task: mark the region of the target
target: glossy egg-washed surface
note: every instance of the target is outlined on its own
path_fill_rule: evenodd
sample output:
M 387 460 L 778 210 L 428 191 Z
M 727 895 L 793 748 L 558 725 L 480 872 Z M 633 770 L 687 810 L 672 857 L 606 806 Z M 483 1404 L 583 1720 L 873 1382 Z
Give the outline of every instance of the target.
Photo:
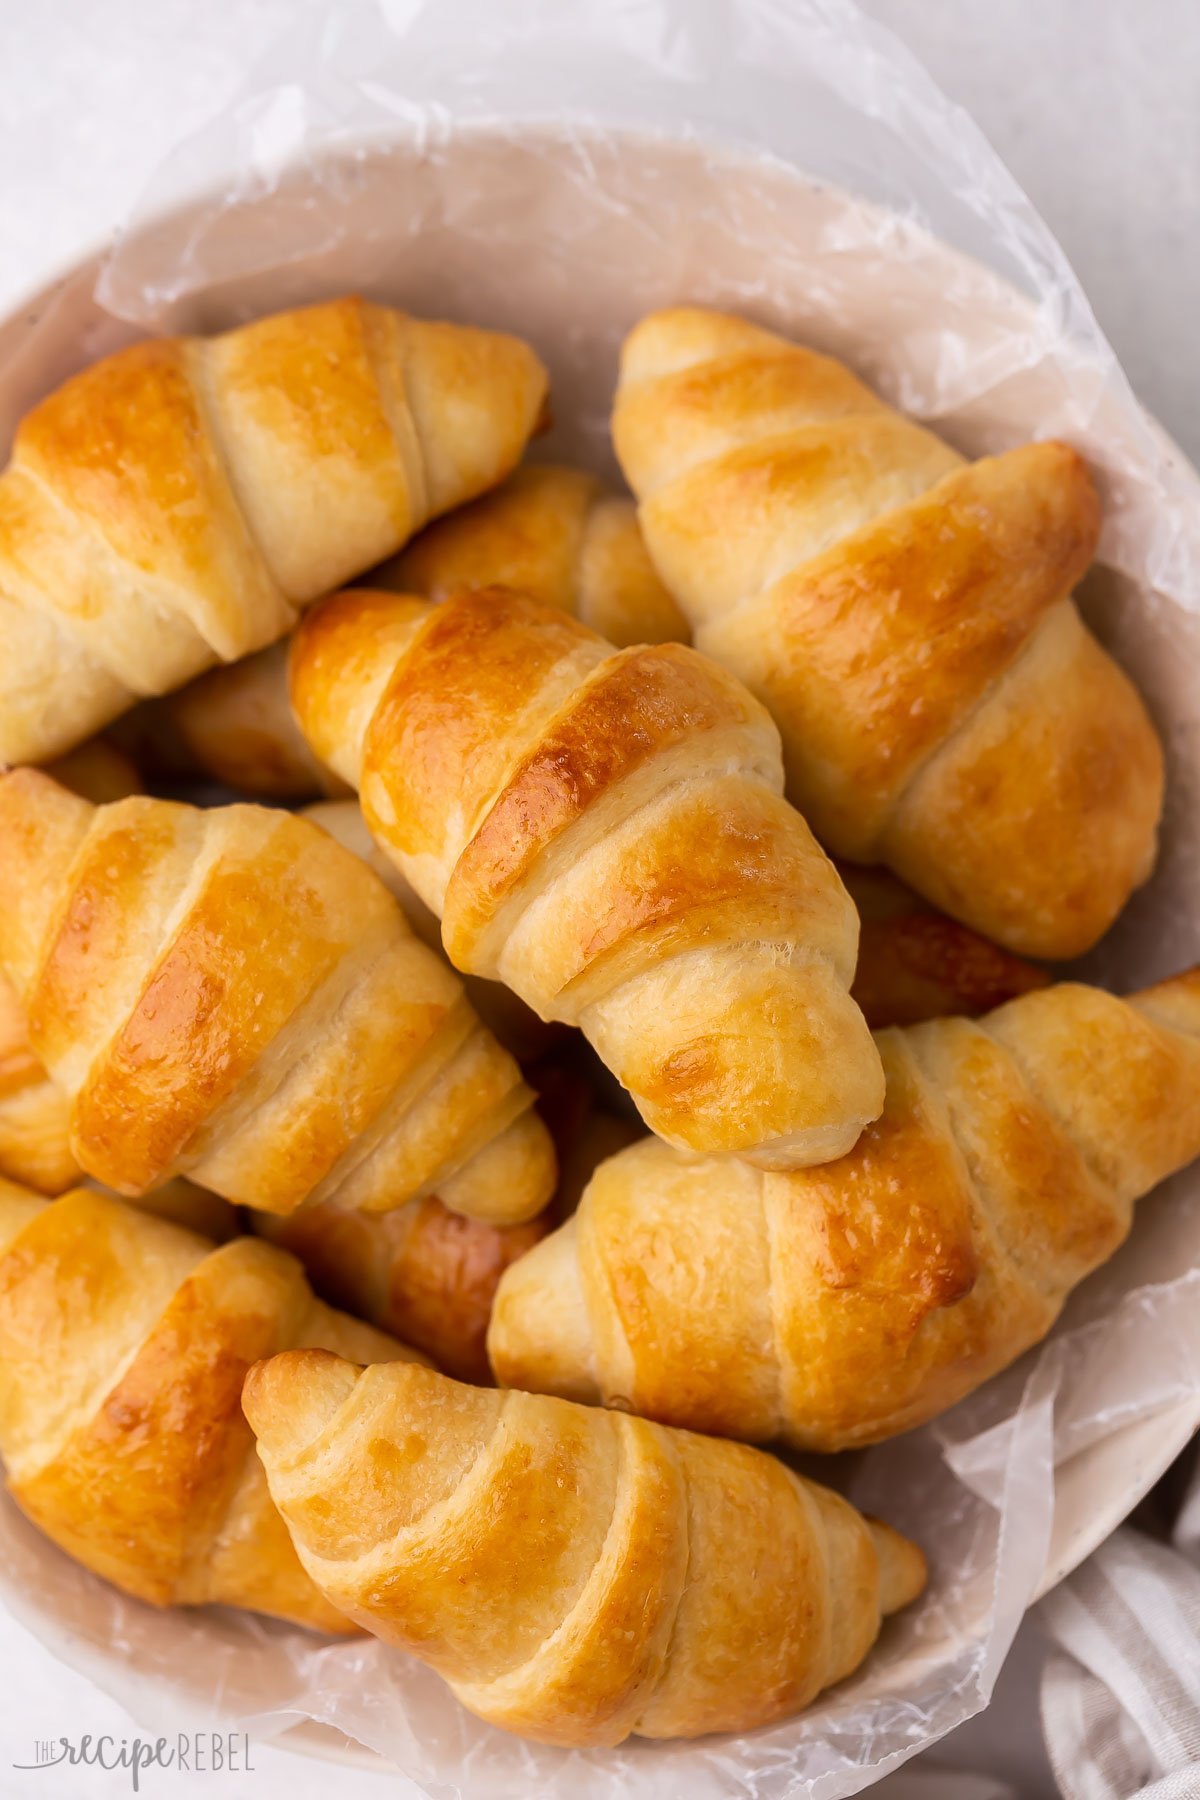
M 488 1342 L 500 1381 L 584 1400 L 603 1400 L 676 1425 L 825 1451 L 873 1442 L 929 1419 L 1002 1368 L 1049 1330 L 1070 1290 L 1123 1242 L 1136 1198 L 1200 1154 L 1200 973 L 1193 971 L 1126 999 L 1070 983 L 1027 994 L 976 1022 L 951 1018 L 878 1035 L 889 1087 L 885 1111 L 841 1161 L 787 1175 L 764 1174 L 731 1161 L 688 1158 L 648 1139 L 601 1165 L 574 1218 L 506 1273 L 499 1288 Z
M 1069 594 L 1095 553 L 1100 505 L 1081 458 L 1061 443 L 1036 444 L 969 465 L 938 438 L 895 413 L 840 364 L 732 316 L 681 307 L 648 316 L 626 340 L 612 426 L 617 455 L 640 503 L 640 524 L 657 569 L 692 624 L 696 646 L 734 670 L 769 707 L 782 733 L 790 793 L 832 852 L 857 861 L 887 863 L 940 908 L 1017 952 L 1056 959 L 1079 955 L 1098 938 L 1152 868 L 1163 781 L 1161 747 L 1135 689 L 1083 626 Z
M 293 1346 L 314 1345 L 377 1363 L 413 1354 L 394 1340 L 315 1300 L 295 1259 L 255 1239 L 239 1238 L 218 1248 L 198 1236 L 104 1196 L 77 1189 L 49 1203 L 9 1183 L 0 1183 L 0 1446 L 10 1491 L 24 1512 L 71 1556 L 127 1592 L 157 1605 L 226 1602 L 335 1633 L 354 1629 L 307 1579 L 270 1498 L 241 1408 L 242 1380 L 256 1359 Z
M 136 344 L 86 369 L 35 408 L 18 429 L 11 463 L 0 481 L 0 762 L 43 761 L 78 742 L 144 695 L 166 692 L 219 661 L 245 656 L 286 632 L 304 605 L 395 551 L 430 518 L 487 490 L 515 466 L 544 409 L 547 375 L 533 352 L 517 339 L 455 325 L 421 322 L 388 308 L 345 299 L 272 316 L 211 339 L 168 339 Z
M 336 596 L 311 613 L 294 639 L 290 675 L 296 715 L 318 754 L 359 787 L 367 824 L 441 922 L 444 944 L 456 967 L 505 982 L 542 1016 L 580 1026 L 657 1132 L 693 1149 L 735 1151 L 783 1168 L 840 1154 L 882 1105 L 882 1073 L 863 1018 L 848 996 L 857 939 L 856 913 L 801 817 L 783 799 L 778 735 L 764 710 L 736 679 L 681 644 L 617 650 L 562 611 L 500 589 L 456 595 L 440 606 L 364 590 Z
M 333 1355 L 285 1354 L 250 1372 L 244 1399 L 272 1492 L 311 1578 L 349 1617 L 439 1670 L 468 1709 L 531 1738 L 562 1744 L 616 1744 L 632 1733 L 661 1738 L 749 1728 L 794 1713 L 858 1665 L 878 1635 L 881 1617 L 914 1599 L 925 1582 L 922 1554 L 887 1527 L 865 1521 L 847 1502 L 755 1451 L 544 1397 L 465 1388 L 429 1371 L 396 1365 L 360 1370 Z
M 308 820 L 254 806 L 200 809 L 138 797 L 97 809 L 34 770 L 0 775 L 0 905 L 7 923 L 1 954 L 26 1014 L 33 1049 L 71 1101 L 72 1152 L 89 1174 L 132 1195 L 181 1172 L 231 1199 L 286 1214 L 308 1198 L 382 1210 L 434 1190 L 451 1206 L 511 1220 L 532 1216 L 553 1186 L 553 1154 L 519 1069 L 475 1017 L 452 970 L 413 936 L 395 900 L 363 864 Z

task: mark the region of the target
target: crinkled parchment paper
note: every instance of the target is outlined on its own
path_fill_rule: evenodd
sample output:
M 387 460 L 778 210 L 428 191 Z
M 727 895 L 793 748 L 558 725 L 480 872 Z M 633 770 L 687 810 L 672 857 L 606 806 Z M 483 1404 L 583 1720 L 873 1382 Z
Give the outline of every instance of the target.
M 1171 747 L 1172 799 L 1160 872 L 1086 969 L 1124 989 L 1196 959 L 1199 871 L 1200 482 L 1137 406 L 1060 250 L 968 119 L 947 103 L 905 52 L 844 0 L 523 0 L 433 0 L 384 7 L 354 0 L 300 26 L 253 76 L 240 103 L 169 160 L 115 253 L 55 285 L 0 331 L 0 435 L 54 379 L 139 330 L 216 327 L 269 308 L 354 288 L 430 313 L 510 327 L 532 338 L 552 366 L 557 426 L 538 454 L 571 453 L 612 472 L 606 417 L 620 336 L 646 307 L 688 298 L 742 309 L 846 356 L 896 401 L 974 452 L 1059 433 L 1088 453 L 1107 500 L 1103 563 L 1083 594 L 1091 618 L 1141 680 Z M 1131 1244 L 1077 1296 L 1050 1344 L 932 1427 L 819 1471 L 927 1546 L 933 1577 L 925 1602 L 890 1624 L 864 1669 L 796 1721 L 746 1737 L 569 1753 L 528 1746 L 467 1716 L 432 1673 L 373 1642 L 337 1645 L 235 1613 L 160 1614 L 125 1599 L 60 1556 L 6 1503 L 0 1517 L 0 1573 L 7 1601 L 37 1635 L 158 1730 L 221 1715 L 266 1735 L 304 1717 L 336 1726 L 393 1760 L 431 1795 L 486 1800 L 674 1796 L 695 1800 L 851 1795 L 980 1708 L 1047 1563 L 1060 1568 L 1116 1518 L 1200 1410 L 1200 1183 L 1183 1176 L 1144 1204 Z

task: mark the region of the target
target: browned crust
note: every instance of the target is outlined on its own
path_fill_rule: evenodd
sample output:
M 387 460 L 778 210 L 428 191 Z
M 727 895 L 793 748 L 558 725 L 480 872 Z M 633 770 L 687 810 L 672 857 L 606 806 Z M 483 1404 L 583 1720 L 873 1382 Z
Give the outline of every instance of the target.
M 666 750 L 718 730 L 735 728 L 755 716 L 755 705 L 739 684 L 685 646 L 669 644 L 615 654 L 577 694 L 512 770 L 506 784 L 459 859 L 446 892 L 444 932 L 452 958 L 458 941 L 468 942 L 506 896 L 519 887 L 544 851 L 614 786 Z M 648 916 L 680 904 L 680 886 L 693 901 L 700 883 L 664 854 L 658 860 L 659 892 L 636 908 Z M 706 859 L 706 877 L 737 891 L 744 874 L 745 857 L 737 858 L 725 842 L 724 853 Z

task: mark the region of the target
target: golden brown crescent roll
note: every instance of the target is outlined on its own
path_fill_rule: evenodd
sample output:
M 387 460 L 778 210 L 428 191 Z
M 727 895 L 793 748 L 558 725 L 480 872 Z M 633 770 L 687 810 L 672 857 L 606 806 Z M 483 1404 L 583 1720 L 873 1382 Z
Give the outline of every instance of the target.
M 851 991 L 872 1029 L 917 1023 L 945 1015 L 976 1016 L 1051 981 L 1049 972 L 1009 953 L 967 927 L 936 912 L 886 869 L 841 864 L 838 871 L 860 915 L 859 957 Z
M 279 810 L 245 805 L 204 810 L 138 796 L 97 809 L 35 770 L 0 775 L 0 956 L 26 1015 L 32 1049 L 71 1101 L 71 1148 L 80 1165 L 104 1184 L 134 1195 L 181 1173 L 237 1202 L 286 1213 L 309 1198 L 380 1210 L 435 1190 L 451 1208 L 504 1223 L 533 1216 L 553 1189 L 553 1153 L 516 1064 L 479 1023 L 451 969 L 415 939 L 394 899 L 364 865 L 310 822 Z
M 515 338 L 431 321 L 351 298 L 278 314 L 211 338 L 162 339 L 136 344 L 86 369 L 38 405 L 21 424 L 0 490 L 0 762 L 39 762 L 67 750 L 145 695 L 167 692 L 220 661 L 233 661 L 284 635 L 306 604 L 394 552 L 429 519 L 482 493 L 514 468 L 544 409 L 547 375 L 531 349 Z
M 611 492 L 593 475 L 571 467 L 524 465 L 491 492 L 427 528 L 396 557 L 371 574 L 371 585 L 396 592 L 425 595 L 438 602 L 465 588 L 509 587 L 571 614 L 616 646 L 688 640 L 688 623 L 655 572 L 642 539 L 633 501 Z
M 305 808 L 305 816 L 317 823 L 347 849 L 367 863 L 400 904 L 415 934 L 441 957 L 443 953 L 440 921 L 411 886 L 395 862 L 377 846 L 356 799 L 319 802 Z M 523 1064 L 544 1055 L 562 1033 L 562 1028 L 544 1022 L 515 994 L 499 982 L 466 976 L 463 983 L 474 1008 L 499 1040 Z
M 330 1600 L 356 1622 L 436 1668 L 465 1706 L 490 1722 L 539 1741 L 568 1745 L 617 1745 L 630 1733 L 659 1738 L 748 1729 L 791 1715 L 858 1666 L 878 1636 L 882 1617 L 911 1602 L 925 1585 L 924 1558 L 913 1544 L 762 1452 L 543 1397 L 460 1386 L 431 1371 L 396 1364 L 360 1369 L 335 1354 L 293 1350 L 256 1366 L 245 1381 L 244 1402 L 274 1498 L 306 1570 Z
M 212 669 L 172 693 L 142 703 L 117 722 L 112 732 L 152 777 L 165 782 L 208 780 L 246 794 L 283 801 L 348 793 L 347 786 L 312 753 L 292 716 L 287 689 L 288 640 L 283 640 L 238 661 Z
M 456 968 L 505 983 L 542 1017 L 579 1026 L 656 1132 L 689 1148 L 745 1154 L 769 1167 L 799 1166 L 843 1153 L 882 1104 L 882 1073 L 864 1020 L 851 998 L 858 916 L 801 817 L 784 801 L 778 736 L 762 706 L 728 673 L 678 643 L 619 651 L 562 611 L 501 589 L 460 594 L 440 605 L 364 590 L 337 595 L 311 613 L 292 641 L 291 682 L 295 713 L 316 753 L 356 786 L 373 835 L 442 923 L 443 944 Z
M 1133 1201 L 1200 1154 L 1200 971 L 1193 971 L 1125 999 L 1068 983 L 1023 996 L 977 1022 L 944 1019 L 878 1036 L 888 1080 L 887 1108 L 847 1158 L 817 1170 L 768 1176 L 731 1161 L 688 1159 L 649 1139 L 601 1166 L 573 1219 L 505 1273 L 497 1295 L 488 1349 L 501 1382 L 624 1407 L 678 1426 L 826 1451 L 873 1442 L 922 1423 L 966 1395 L 1048 1333 L 1071 1289 L 1111 1254 L 1128 1234 Z
M 1162 749 L 1135 689 L 1084 626 L 1069 595 L 1095 553 L 1100 505 L 1082 459 L 1062 443 L 1039 443 L 969 464 L 942 441 L 886 406 L 842 365 L 732 316 L 684 306 L 649 315 L 625 342 L 612 429 L 617 455 L 640 503 L 639 520 L 656 567 L 691 622 L 697 646 L 739 675 L 769 707 L 782 733 L 790 793 L 824 844 L 840 858 L 885 863 L 938 907 L 1015 952 L 1054 960 L 1078 955 L 1098 939 L 1152 868 L 1163 781 Z
M 286 1347 L 316 1344 L 344 1355 L 383 1361 L 416 1355 L 396 1341 L 314 1300 L 298 1263 L 281 1251 L 245 1236 L 217 1248 L 201 1237 L 106 1196 L 78 1188 L 52 1203 L 0 1181 L 0 1446 L 11 1494 L 28 1517 L 67 1553 L 126 1592 L 155 1605 L 221 1603 L 245 1607 L 334 1633 L 354 1629 L 307 1579 L 270 1498 L 239 1403 L 245 1371 L 258 1359 Z

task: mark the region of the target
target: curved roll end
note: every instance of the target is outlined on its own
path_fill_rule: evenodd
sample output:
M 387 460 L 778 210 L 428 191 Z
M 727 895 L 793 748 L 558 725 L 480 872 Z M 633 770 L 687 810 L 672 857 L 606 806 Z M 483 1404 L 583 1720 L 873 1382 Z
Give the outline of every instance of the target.
M 778 350 L 785 340 L 737 315 L 705 307 L 684 305 L 660 309 L 643 316 L 627 335 L 620 354 L 620 378 L 622 384 L 661 377 L 722 356 L 756 350 Z
M 534 1218 L 545 1206 L 554 1192 L 557 1170 L 553 1141 L 540 1117 L 530 1106 L 489 1142 L 460 1169 L 439 1184 L 438 1194 L 447 1209 L 492 1226 L 520 1225 Z
M 307 742 L 318 757 L 354 788 L 358 788 L 365 736 L 372 717 L 397 662 L 430 607 L 423 599 L 363 589 L 349 589 L 334 595 L 308 612 L 293 635 L 288 667 L 289 694 L 294 715 Z
M 428 517 L 435 517 L 495 486 L 517 466 L 531 436 L 542 428 L 548 416 L 549 373 L 533 349 L 521 339 L 507 334 L 444 322 L 404 319 L 404 386 L 424 455 Z
M 331 1352 L 321 1349 L 289 1350 L 253 1364 L 247 1373 L 242 1394 L 242 1409 L 256 1437 L 262 1462 L 270 1470 L 304 1455 L 353 1392 L 362 1369 Z
M 594 1340 L 579 1269 L 574 1218 L 514 1262 L 501 1277 L 495 1296 L 487 1340 L 488 1357 L 499 1384 L 594 1404 L 604 1398 L 595 1376 Z
M 925 1588 L 928 1576 L 927 1561 L 921 1549 L 892 1528 L 872 1517 L 865 1520 L 877 1555 L 879 1567 L 879 1604 L 881 1614 L 886 1617 L 900 1610 L 918 1598 Z
M 1028 646 L 995 686 L 986 705 L 979 707 L 918 773 L 888 827 L 882 850 L 891 867 L 936 906 L 1017 955 L 1054 962 L 1075 959 L 1093 946 L 1154 869 L 1164 790 L 1164 752 L 1145 705 L 1129 678 L 1087 630 L 1073 603 L 1063 602 L 1048 613 Z
M 797 1169 L 837 1159 L 851 1150 L 865 1125 L 882 1113 L 885 1083 L 879 1054 L 863 1016 L 830 960 L 821 956 L 785 961 L 773 945 L 737 943 L 707 950 L 702 960 L 678 957 L 651 968 L 591 1008 L 583 1025 L 595 1048 L 633 1096 L 649 1129 L 676 1147 L 704 1155 L 733 1153 L 768 1171 Z

